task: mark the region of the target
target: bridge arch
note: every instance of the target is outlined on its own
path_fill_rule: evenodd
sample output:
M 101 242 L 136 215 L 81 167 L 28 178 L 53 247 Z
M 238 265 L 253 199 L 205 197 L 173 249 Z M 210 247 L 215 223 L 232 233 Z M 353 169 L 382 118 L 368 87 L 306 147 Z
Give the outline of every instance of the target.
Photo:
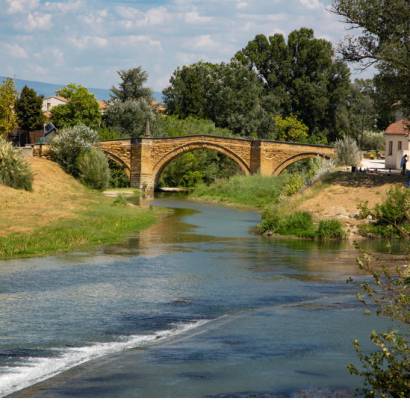
M 154 165 L 153 170 L 153 174 L 154 186 L 156 186 L 158 182 L 160 176 L 165 167 L 173 160 L 185 153 L 190 152 L 196 150 L 204 149 L 213 151 L 221 153 L 225 155 L 236 163 L 245 175 L 250 175 L 251 171 L 245 161 L 229 149 L 222 145 L 219 145 L 215 143 L 200 141 L 202 142 L 193 142 L 187 143 L 175 148 L 175 149 L 168 153 L 163 157 Z
M 123 160 L 118 156 L 114 154 L 110 151 L 106 149 L 102 148 L 101 149 L 107 157 L 115 162 L 120 165 L 124 167 L 124 170 L 128 177 L 130 177 L 131 174 L 130 165 Z
M 274 168 L 273 173 L 273 175 L 279 175 L 281 174 L 291 165 L 302 160 L 312 158 L 323 158 L 329 160 L 332 158 L 326 154 L 310 152 L 312 153 L 301 153 L 288 158 L 280 164 Z

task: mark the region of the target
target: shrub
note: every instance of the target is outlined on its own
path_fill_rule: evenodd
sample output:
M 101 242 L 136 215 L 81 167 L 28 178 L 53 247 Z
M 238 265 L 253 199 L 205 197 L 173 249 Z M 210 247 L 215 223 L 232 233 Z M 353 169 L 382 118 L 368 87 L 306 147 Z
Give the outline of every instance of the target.
M 270 231 L 271 232 L 280 235 L 292 235 L 300 237 L 311 238 L 315 238 L 315 231 L 312 216 L 307 212 L 297 212 L 290 214 L 282 214 L 278 208 L 274 207 L 264 211 L 262 217 L 262 221 L 259 227 L 262 232 Z
M 60 164 L 65 171 L 76 177 L 80 176 L 77 166 L 77 160 L 81 153 L 91 148 L 94 143 L 98 141 L 98 134 L 90 128 L 84 125 L 78 125 L 71 128 L 64 129 L 52 140 L 50 148 L 50 155 L 53 160 Z
M 372 234 L 385 237 L 408 237 L 410 234 L 410 190 L 400 187 L 395 187 L 388 191 L 386 200 L 380 204 L 376 205 L 373 209 L 369 208 L 367 203 L 364 203 L 359 206 L 360 211 L 359 216 L 362 218 L 370 218 L 371 222 L 361 228 L 361 232 L 365 234 Z
M 366 131 L 365 130 L 363 134 L 359 140 L 359 145 L 362 150 L 371 151 L 379 151 L 384 150 L 385 142 L 385 138 L 383 132 Z
M 110 180 L 110 171 L 107 158 L 101 150 L 94 147 L 81 153 L 78 158 L 76 165 L 79 173 L 79 177 L 82 183 L 94 189 L 103 190 L 108 187 Z
M 13 145 L 0 137 L 0 183 L 11 187 L 19 189 L 32 190 L 32 183 L 33 177 L 31 169 L 28 163 L 24 159 L 19 151 L 12 146 Z
M 316 235 L 321 240 L 335 240 L 333 239 L 340 240 L 345 237 L 345 233 L 341 222 L 335 219 L 331 219 L 327 220 L 320 220 Z
M 362 155 L 360 150 L 355 140 L 349 137 L 345 137 L 342 139 L 337 140 L 335 144 L 337 163 L 339 165 L 358 167 L 360 164 L 362 159 Z
M 306 182 L 305 178 L 302 174 L 298 174 L 294 173 L 296 174 L 290 174 L 287 179 L 286 183 L 284 185 L 282 193 L 286 196 L 290 196 L 300 191 L 304 186 Z

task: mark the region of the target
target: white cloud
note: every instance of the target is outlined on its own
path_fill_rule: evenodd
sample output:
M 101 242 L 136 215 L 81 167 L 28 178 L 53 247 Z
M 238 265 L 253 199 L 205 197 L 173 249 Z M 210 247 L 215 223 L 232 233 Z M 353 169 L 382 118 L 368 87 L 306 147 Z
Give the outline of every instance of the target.
M 103 48 L 107 46 L 108 44 L 108 39 L 103 37 L 97 36 L 77 36 L 69 38 L 69 41 L 75 48 L 80 49 L 99 48 Z
M 321 4 L 320 0 L 299 0 L 300 4 L 305 7 L 309 9 L 317 9 L 323 7 L 322 2 Z
M 19 13 L 29 11 L 35 9 L 38 5 L 38 0 L 6 0 L 7 8 L 8 13 L 11 14 Z
M 81 0 L 75 0 L 77 1 L 59 2 L 45 2 L 44 4 L 45 8 L 49 11 L 56 11 L 62 13 L 67 13 L 75 11 L 79 9 L 80 9 L 83 4 Z
M 28 31 L 45 30 L 49 30 L 52 26 L 52 16 L 49 14 L 45 14 L 38 12 L 30 12 L 25 18 L 25 23 L 21 25 L 21 22 L 16 22 L 14 25 L 18 27 L 19 25 Z
M 27 59 L 29 56 L 26 50 L 21 46 L 17 44 L 5 44 L 4 47 L 5 51 L 10 57 L 18 59 Z

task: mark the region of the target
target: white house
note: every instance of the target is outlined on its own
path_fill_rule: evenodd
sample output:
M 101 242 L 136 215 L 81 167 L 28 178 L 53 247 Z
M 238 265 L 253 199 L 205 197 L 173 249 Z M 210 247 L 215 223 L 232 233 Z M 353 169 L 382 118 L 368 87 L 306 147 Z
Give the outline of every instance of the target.
M 45 113 L 46 112 L 50 112 L 52 108 L 53 108 L 59 105 L 63 105 L 67 103 L 67 99 L 64 98 L 59 96 L 52 96 L 50 97 L 44 98 L 42 107 L 42 111 Z
M 410 162 L 410 121 L 402 119 L 390 125 L 385 131 L 385 167 L 388 169 L 400 169 L 400 163 L 402 158 L 406 153 L 409 157 Z

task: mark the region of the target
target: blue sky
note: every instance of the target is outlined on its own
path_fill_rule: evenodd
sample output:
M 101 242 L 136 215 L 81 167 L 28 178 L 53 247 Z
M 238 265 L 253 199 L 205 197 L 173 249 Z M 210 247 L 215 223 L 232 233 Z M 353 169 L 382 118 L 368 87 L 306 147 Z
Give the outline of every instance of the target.
M 316 36 L 325 38 L 336 44 L 341 41 L 346 33 L 344 26 L 329 10 L 330 0 L 136 0 L 123 1 L 119 0 L 64 1 L 58 0 L 0 0 L 0 74 L 25 79 L 59 83 L 78 82 L 90 87 L 108 88 L 117 82 L 116 70 L 141 65 L 150 75 L 149 85 L 155 90 L 160 91 L 167 85 L 170 76 L 176 67 L 202 60 L 216 62 L 227 61 L 252 38 L 258 33 L 271 34 L 278 32 L 287 35 L 290 31 L 303 26 L 314 28 Z

